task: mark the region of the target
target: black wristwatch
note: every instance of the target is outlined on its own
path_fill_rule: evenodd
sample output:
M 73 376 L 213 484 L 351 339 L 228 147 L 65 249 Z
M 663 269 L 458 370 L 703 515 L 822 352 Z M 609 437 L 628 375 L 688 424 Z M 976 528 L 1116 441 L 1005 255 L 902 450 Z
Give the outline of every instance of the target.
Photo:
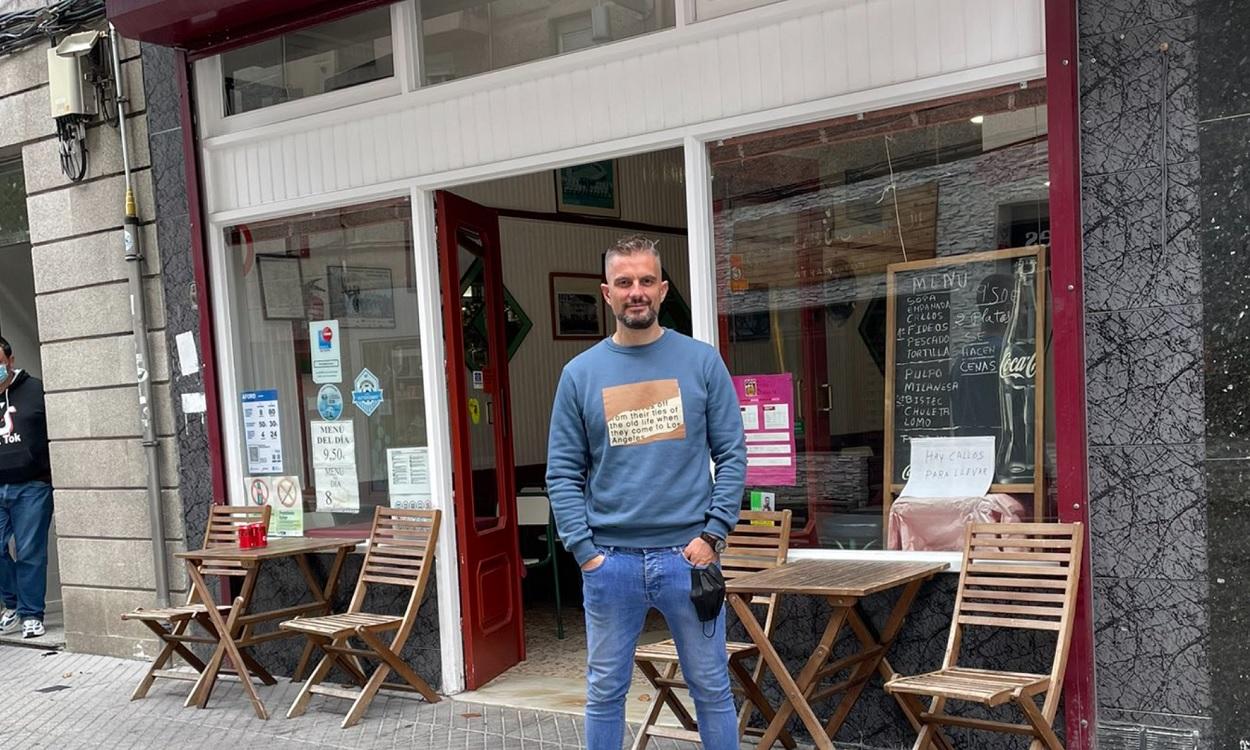
M 702 532 L 700 536 L 713 550 L 718 555 L 722 554 L 726 547 L 726 541 L 722 538 L 708 532 Z

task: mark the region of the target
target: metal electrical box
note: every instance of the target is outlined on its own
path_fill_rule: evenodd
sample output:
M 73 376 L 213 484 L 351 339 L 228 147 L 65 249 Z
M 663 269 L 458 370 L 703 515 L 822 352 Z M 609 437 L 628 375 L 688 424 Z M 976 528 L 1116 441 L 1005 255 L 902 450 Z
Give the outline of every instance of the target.
M 91 31 L 71 35 L 65 38 L 58 46 L 47 51 L 51 113 L 54 118 L 70 115 L 82 115 L 93 116 L 97 114 L 97 105 L 94 88 L 90 81 L 91 63 L 90 54 L 100 36 L 100 32 Z

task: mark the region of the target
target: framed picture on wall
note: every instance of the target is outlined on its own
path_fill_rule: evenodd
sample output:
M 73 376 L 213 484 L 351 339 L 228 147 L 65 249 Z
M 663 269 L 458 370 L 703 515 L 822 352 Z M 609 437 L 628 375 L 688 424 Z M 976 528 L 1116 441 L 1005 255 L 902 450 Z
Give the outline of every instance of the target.
M 619 178 L 614 160 L 605 160 L 556 169 L 557 210 L 562 212 L 620 218 L 621 213 L 618 199 L 619 191 Z
M 300 258 L 282 255 L 257 255 L 256 264 L 258 270 L 264 320 L 302 320 L 306 319 Z
M 594 274 L 550 273 L 551 311 L 553 331 L 553 338 L 557 340 L 598 339 L 605 337 L 605 316 L 599 276 Z
M 330 317 L 340 321 L 340 325 L 346 328 L 395 328 L 393 288 L 390 269 L 339 265 L 331 265 L 326 268 Z

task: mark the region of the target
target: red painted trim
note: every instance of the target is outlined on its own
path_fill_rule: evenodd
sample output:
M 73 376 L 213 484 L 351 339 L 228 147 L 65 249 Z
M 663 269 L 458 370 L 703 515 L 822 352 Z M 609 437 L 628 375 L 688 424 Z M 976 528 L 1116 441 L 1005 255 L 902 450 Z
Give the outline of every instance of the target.
M 185 53 L 177 50 L 175 59 L 180 95 L 180 118 L 187 199 L 190 225 L 191 251 L 196 289 L 196 300 L 199 316 L 199 344 L 203 383 L 206 402 L 206 426 L 214 504 L 228 503 L 228 494 L 222 436 L 220 404 L 214 342 L 215 338 L 211 311 L 208 245 L 204 236 L 204 225 L 200 191 L 200 167 L 194 118 L 192 112 L 193 101 L 188 72 L 188 61 Z
M 128 38 L 188 51 L 190 61 L 229 49 L 247 45 L 290 31 L 315 25 L 391 3 L 395 0 L 213 0 L 106 0 L 106 16 Z
M 1076 0 L 1045 0 L 1049 156 L 1054 392 L 1065 395 L 1055 402 L 1058 512 L 1061 521 L 1084 523 L 1086 539 L 1074 629 L 1064 687 L 1066 739 L 1069 750 L 1087 750 L 1094 747 L 1096 715 L 1091 573 L 1090 569 L 1084 340 L 1084 317 L 1081 248 L 1079 107 Z
M 267 21 L 255 28 L 238 33 L 227 30 L 193 42 L 189 58 L 191 62 L 226 51 L 251 45 L 290 32 L 314 26 L 356 14 L 383 5 L 390 5 L 394 0 L 357 0 L 353 2 L 343 2 L 310 14 L 305 10 L 282 19 Z

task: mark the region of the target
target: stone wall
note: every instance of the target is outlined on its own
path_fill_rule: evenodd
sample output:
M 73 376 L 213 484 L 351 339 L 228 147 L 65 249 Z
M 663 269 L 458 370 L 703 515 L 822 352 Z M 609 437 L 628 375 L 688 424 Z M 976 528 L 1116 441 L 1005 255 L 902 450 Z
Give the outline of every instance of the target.
M 25 176 L 37 314 L 47 405 L 67 645 L 71 650 L 128 656 L 152 652 L 152 641 L 140 625 L 122 623 L 118 614 L 139 605 L 153 605 L 153 564 L 145 488 L 146 478 L 135 377 L 133 336 L 121 234 L 125 192 L 119 133 L 113 124 L 95 122 L 88 130 L 89 169 L 82 183 L 72 183 L 61 173 L 47 87 L 46 47 L 38 45 L 0 59 L 0 148 L 20 148 Z M 130 98 L 128 129 L 133 176 L 148 257 L 145 286 L 149 309 L 153 414 L 161 442 L 159 451 L 169 551 L 183 548 L 183 531 L 177 495 L 178 452 L 168 438 L 173 434 L 169 364 L 164 337 L 165 303 L 159 276 L 159 249 L 152 221 L 154 213 L 145 96 L 137 44 L 123 44 L 123 73 Z M 169 568 L 174 598 L 185 596 L 185 575 L 172 561 Z

